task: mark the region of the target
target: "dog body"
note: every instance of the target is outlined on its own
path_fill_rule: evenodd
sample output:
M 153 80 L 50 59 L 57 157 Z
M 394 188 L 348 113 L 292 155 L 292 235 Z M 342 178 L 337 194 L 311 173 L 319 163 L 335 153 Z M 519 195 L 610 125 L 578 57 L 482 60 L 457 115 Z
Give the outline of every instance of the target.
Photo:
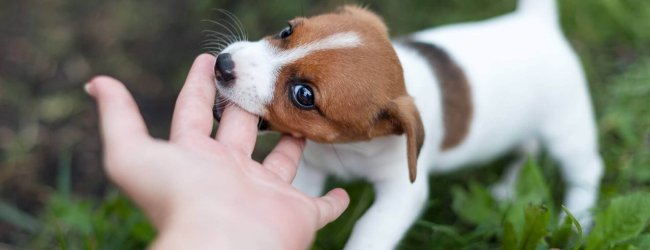
M 454 25 L 422 31 L 413 35 L 411 39 L 440 47 L 464 70 L 470 87 L 473 111 L 466 120 L 470 126 L 462 142 L 448 149 L 442 149 L 445 132 L 445 108 L 442 95 L 455 93 L 442 91 L 430 62 L 417 50 L 402 41 L 395 41 L 394 46 L 403 67 L 406 86 L 418 109 L 427 135 L 418 160 L 419 177 L 429 173 L 444 173 L 491 160 L 514 150 L 522 150 L 527 154 L 534 154 L 537 147 L 529 145 L 540 142 L 561 165 L 563 175 L 568 185 L 566 203 L 570 210 L 579 215 L 583 223 L 589 223 L 588 209 L 596 202 L 602 169 L 596 138 L 596 131 L 585 77 L 577 57 L 564 37 L 552 12 L 535 15 L 539 10 L 522 9 L 512 14 L 476 23 Z M 346 249 L 393 249 L 419 214 L 428 196 L 428 181 L 426 177 L 417 179 L 413 185 L 404 181 L 407 177 L 406 143 L 405 137 L 394 135 L 374 139 L 370 141 L 335 144 L 308 141 L 301 166 L 294 185 L 313 195 L 321 195 L 326 175 L 332 174 L 344 179 L 365 179 L 375 184 L 376 202 L 356 225 Z M 496 192 L 511 192 L 514 179 L 510 176 L 503 184 L 505 188 Z M 508 171 L 515 176 L 520 164 Z
M 418 32 L 410 36 L 393 41 L 392 46 L 398 61 L 385 60 L 397 65 L 403 73 L 404 86 L 417 110 L 408 107 L 409 100 L 402 94 L 387 97 L 389 105 L 372 103 L 385 96 L 375 94 L 373 89 L 390 94 L 401 90 L 384 90 L 373 81 L 356 83 L 364 80 L 348 82 L 355 89 L 337 92 L 324 86 L 315 86 L 320 93 L 329 91 L 339 95 L 367 93 L 373 97 L 355 108 L 337 109 L 331 117 L 327 108 L 338 104 L 330 102 L 318 111 L 334 123 L 339 116 L 349 120 L 364 116 L 361 110 L 379 107 L 368 120 L 373 121 L 366 138 L 345 135 L 343 130 L 311 135 L 311 130 L 326 130 L 330 127 L 321 126 L 302 131 L 289 127 L 293 124 L 318 124 L 301 111 L 277 113 L 276 108 L 286 109 L 291 105 L 277 102 L 287 93 L 277 91 L 290 88 L 289 95 L 302 92 L 294 86 L 279 88 L 286 68 L 299 71 L 310 64 L 300 63 L 295 67 L 283 66 L 270 76 L 276 84 L 265 106 L 252 102 L 237 90 L 218 82 L 220 93 L 246 109 L 269 120 L 277 130 L 308 138 L 303 157 L 293 185 L 314 196 L 321 195 L 327 175 L 334 175 L 343 179 L 365 179 L 373 184 L 376 192 L 374 203 L 357 223 L 345 249 L 394 249 L 404 234 L 420 214 L 428 197 L 428 174 L 444 173 L 491 160 L 514 150 L 533 155 L 539 143 L 561 166 L 561 172 L 567 184 L 566 205 L 584 224 L 590 221 L 589 210 L 596 201 L 603 166 L 598 151 L 596 130 L 586 81 L 579 60 L 561 33 L 554 0 L 522 0 L 514 13 L 480 22 L 451 25 Z M 366 31 L 361 29 L 359 37 L 346 33 L 340 33 L 281 52 L 264 52 L 267 45 L 250 46 L 234 44 L 225 49 L 223 53 L 240 53 L 257 59 L 281 55 L 284 61 L 304 56 L 308 50 L 319 51 L 323 48 L 352 50 L 369 44 Z M 508 197 L 521 164 L 515 164 L 495 191 L 498 196 Z M 327 62 L 346 55 L 322 53 L 324 58 L 311 58 L 308 62 Z M 361 95 L 338 97 L 348 106 L 355 106 L 353 98 L 365 98 Z M 418 146 L 417 173 L 411 161 L 416 153 L 414 144 Z M 342 127 L 353 130 L 360 120 Z M 320 71 L 328 71 L 328 64 L 318 64 Z M 416 110 L 415 119 L 403 114 Z M 352 75 L 339 67 L 343 77 Z M 247 64 L 235 61 L 236 69 Z M 366 70 L 379 73 L 373 65 Z M 257 89 L 257 99 L 265 98 Z M 367 17 L 370 23 L 377 22 L 371 17 Z M 367 55 L 360 55 L 360 64 Z M 237 80 L 237 84 L 244 85 L 244 80 Z M 339 84 L 334 89 L 345 88 Z

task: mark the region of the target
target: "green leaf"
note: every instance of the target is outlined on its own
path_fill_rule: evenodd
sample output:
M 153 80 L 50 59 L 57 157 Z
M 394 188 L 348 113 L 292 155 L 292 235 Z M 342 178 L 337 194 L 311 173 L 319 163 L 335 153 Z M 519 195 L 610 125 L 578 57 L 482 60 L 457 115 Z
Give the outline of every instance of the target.
M 469 190 L 467 191 L 458 186 L 452 187 L 452 196 L 453 198 L 452 209 L 463 221 L 477 225 L 487 225 L 494 226 L 498 225 L 501 216 L 495 201 L 492 196 L 486 188 L 475 182 L 471 182 L 469 185 Z
M 552 207 L 552 202 L 549 190 L 538 166 L 534 160 L 528 159 L 524 166 L 522 168 L 515 186 L 516 198 L 514 201 L 506 203 L 504 208 L 503 219 L 512 223 L 514 231 L 516 232 L 521 242 L 526 236 L 526 224 L 532 223 L 526 214 L 532 204 L 547 204 L 548 206 L 543 209 L 549 210 L 548 207 Z M 553 211 L 547 211 L 548 219 L 549 221 Z M 546 224 L 543 225 L 545 228 Z
M 426 221 L 422 220 L 421 220 L 416 223 L 416 224 L 427 228 L 431 230 L 431 231 L 438 232 L 447 236 L 456 242 L 465 242 L 465 240 L 457 231 L 457 229 L 451 226 L 445 225 L 441 225 Z
M 622 242 L 631 239 L 640 234 L 647 225 L 650 218 L 650 194 L 646 193 L 635 193 L 635 194 L 614 198 L 611 202 L 608 208 L 598 214 L 595 219 L 595 225 L 592 232 L 587 239 L 587 250 L 602 249 L 607 249 L 613 247 Z
M 516 250 L 517 248 L 517 235 L 514 228 L 513 224 L 509 221 L 505 221 L 503 224 L 502 250 Z
M 639 249 L 650 249 L 650 234 L 644 234 L 637 237 L 630 241 L 630 245 L 631 245 Z
M 550 192 L 547 186 L 542 173 L 533 158 L 529 158 L 523 167 L 515 187 L 516 188 L 517 200 L 527 203 L 545 203 L 552 207 L 550 196 Z
M 561 226 L 552 233 L 551 238 L 549 243 L 550 247 L 557 248 L 564 248 L 568 246 L 572 232 L 574 222 L 573 219 L 567 216 L 564 220 Z
M 550 219 L 550 214 L 546 206 L 542 205 L 534 205 L 530 204 L 525 210 L 525 221 L 523 234 L 522 236 L 522 240 L 519 244 L 519 249 L 525 250 L 530 249 L 536 249 L 540 241 L 546 236 L 547 232 L 546 227 Z

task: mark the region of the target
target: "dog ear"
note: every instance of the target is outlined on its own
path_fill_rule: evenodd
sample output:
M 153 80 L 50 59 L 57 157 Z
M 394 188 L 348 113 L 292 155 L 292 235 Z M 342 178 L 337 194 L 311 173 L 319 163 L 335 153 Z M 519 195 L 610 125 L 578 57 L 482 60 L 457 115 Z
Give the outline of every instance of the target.
M 382 18 L 378 15 L 366 7 L 355 5 L 346 5 L 337 9 L 336 13 L 341 14 L 348 14 L 366 20 L 368 24 L 370 24 L 387 37 L 389 35 L 387 26 L 385 24 Z
M 409 96 L 401 96 L 390 101 L 383 111 L 387 117 L 395 134 L 400 134 L 405 133 L 407 140 L 407 153 L 409 176 L 411 182 L 415 181 L 417 173 L 417 159 L 424 141 L 425 134 L 421 118 L 412 98 Z

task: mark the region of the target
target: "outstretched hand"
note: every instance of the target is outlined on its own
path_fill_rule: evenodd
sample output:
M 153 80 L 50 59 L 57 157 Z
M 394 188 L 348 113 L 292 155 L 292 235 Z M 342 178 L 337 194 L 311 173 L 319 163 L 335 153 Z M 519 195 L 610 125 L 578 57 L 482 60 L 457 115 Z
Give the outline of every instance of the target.
M 214 83 L 213 68 L 215 57 L 201 54 L 195 61 L 176 103 L 169 142 L 151 137 L 135 102 L 126 87 L 117 80 L 104 76 L 96 77 L 86 85 L 86 91 L 97 100 L 104 148 L 104 165 L 110 179 L 143 209 L 159 232 L 153 247 L 165 249 L 188 249 L 203 248 L 218 249 L 303 249 L 309 246 L 316 231 L 339 216 L 350 202 L 347 193 L 341 189 L 334 189 L 321 198 L 312 198 L 300 192 L 291 186 L 305 142 L 285 135 L 261 165 L 250 158 L 256 141 L 258 117 L 244 111 L 234 105 L 229 105 L 225 110 L 215 138 L 209 137 L 213 124 L 212 113 L 216 90 Z

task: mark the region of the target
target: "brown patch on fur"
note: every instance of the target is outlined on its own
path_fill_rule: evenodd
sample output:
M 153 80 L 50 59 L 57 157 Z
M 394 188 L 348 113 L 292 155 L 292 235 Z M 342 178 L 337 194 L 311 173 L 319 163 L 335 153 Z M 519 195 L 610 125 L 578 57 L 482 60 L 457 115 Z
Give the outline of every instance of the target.
M 428 61 L 436 75 L 441 89 L 441 96 L 443 100 L 443 114 L 445 133 L 441 146 L 444 151 L 450 149 L 461 143 L 468 134 L 473 113 L 473 106 L 471 96 L 471 92 L 469 83 L 463 71 L 445 51 L 434 45 L 417 41 L 407 40 L 403 44 L 416 50 Z
M 407 135 L 407 157 L 409 169 L 409 177 L 411 182 L 415 181 L 417 173 L 417 159 L 424 141 L 425 133 L 419 113 L 411 97 L 407 96 L 402 96 L 392 101 L 386 108 L 386 113 L 393 124 L 391 127 L 397 128 Z
M 299 133 L 312 140 L 323 143 L 362 141 L 381 136 L 406 133 L 409 169 L 411 182 L 415 180 L 417 157 L 424 138 L 424 131 L 417 109 L 406 91 L 401 64 L 389 40 L 387 29 L 379 17 L 370 11 L 361 8 L 346 6 L 336 12 L 308 18 L 298 18 L 291 21 L 293 25 L 293 34 L 285 39 L 270 37 L 265 38 L 280 50 L 289 49 L 320 40 L 331 35 L 346 32 L 354 32 L 360 36 L 362 45 L 352 48 L 341 48 L 316 51 L 294 62 L 284 66 L 277 76 L 273 101 L 267 107 L 268 111 L 265 119 L 269 121 L 271 129 L 286 133 Z M 294 82 L 306 83 L 314 90 L 316 109 L 307 110 L 295 107 L 290 98 L 289 91 Z

